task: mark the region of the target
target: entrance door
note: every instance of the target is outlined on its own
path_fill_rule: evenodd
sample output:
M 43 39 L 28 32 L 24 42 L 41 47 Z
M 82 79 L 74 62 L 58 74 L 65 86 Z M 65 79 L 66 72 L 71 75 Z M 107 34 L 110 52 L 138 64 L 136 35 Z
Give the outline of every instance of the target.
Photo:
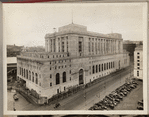
M 79 74 L 79 85 L 84 83 L 83 80 L 83 69 L 80 69 Z

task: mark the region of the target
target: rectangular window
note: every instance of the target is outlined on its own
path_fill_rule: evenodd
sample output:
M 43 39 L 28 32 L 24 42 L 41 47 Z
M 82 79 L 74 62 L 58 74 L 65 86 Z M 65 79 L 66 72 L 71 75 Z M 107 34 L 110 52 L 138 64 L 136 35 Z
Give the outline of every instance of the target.
M 62 42 L 62 52 L 64 52 L 64 42 Z
M 137 69 L 140 69 L 140 67 L 137 67 Z
M 140 57 L 141 56 L 137 56 L 138 60 Z
M 50 86 L 52 86 L 52 83 L 50 83 Z
M 139 71 L 137 71 L 137 76 L 139 76 Z
M 51 53 L 52 51 L 52 38 L 51 40 Z
M 140 63 L 137 63 L 137 66 L 140 66 Z
M 82 43 L 83 42 L 79 41 L 79 52 L 82 52 Z
M 92 41 L 92 52 L 94 52 L 94 43 Z

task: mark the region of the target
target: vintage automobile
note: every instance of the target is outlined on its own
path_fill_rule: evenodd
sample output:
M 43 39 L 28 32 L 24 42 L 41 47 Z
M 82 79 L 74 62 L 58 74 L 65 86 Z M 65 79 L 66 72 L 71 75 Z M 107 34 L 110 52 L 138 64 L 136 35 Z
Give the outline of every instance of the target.
M 15 95 L 14 93 L 13 97 L 16 102 L 18 99 L 19 99 L 16 93 Z

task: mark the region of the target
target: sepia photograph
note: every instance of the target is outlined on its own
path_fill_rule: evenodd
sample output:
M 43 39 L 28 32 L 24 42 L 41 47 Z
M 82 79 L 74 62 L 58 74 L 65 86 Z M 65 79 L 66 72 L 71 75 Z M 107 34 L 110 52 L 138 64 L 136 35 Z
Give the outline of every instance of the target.
M 5 82 L 5 93 L 6 99 L 5 103 L 6 111 L 35 111 L 82 110 L 90 112 L 93 111 L 110 111 L 133 110 L 140 112 L 144 110 L 143 79 L 143 46 L 145 38 L 144 37 L 145 30 L 144 25 L 146 9 L 146 3 L 138 3 L 69 3 L 49 3 L 5 4 L 3 5 L 4 31 L 4 36 L 6 52 L 6 73 L 7 78 L 4 78 Z

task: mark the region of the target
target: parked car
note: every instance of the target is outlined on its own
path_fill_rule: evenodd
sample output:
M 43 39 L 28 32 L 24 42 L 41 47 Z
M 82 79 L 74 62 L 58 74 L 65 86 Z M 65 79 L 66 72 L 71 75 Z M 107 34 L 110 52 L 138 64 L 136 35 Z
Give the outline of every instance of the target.
M 139 110 L 143 110 L 143 106 L 138 106 L 137 109 Z
M 18 99 L 19 99 L 16 93 L 15 95 L 14 93 L 13 97 L 16 102 Z
M 138 105 L 143 106 L 143 100 L 139 101 L 138 100 Z
M 54 107 L 54 108 L 58 108 L 60 105 L 60 103 L 56 103 Z

